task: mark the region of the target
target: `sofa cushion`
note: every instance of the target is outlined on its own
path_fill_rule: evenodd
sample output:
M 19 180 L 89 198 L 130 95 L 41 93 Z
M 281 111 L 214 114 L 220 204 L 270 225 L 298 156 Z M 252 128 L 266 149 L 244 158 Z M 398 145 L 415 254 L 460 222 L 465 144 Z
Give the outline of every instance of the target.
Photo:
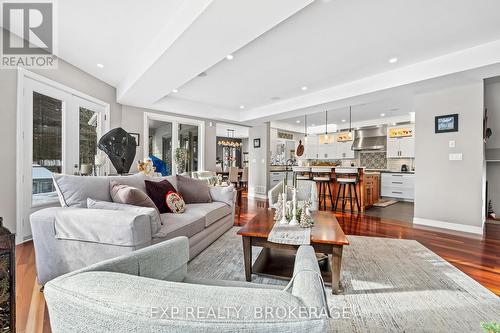
M 145 214 L 149 216 L 151 221 L 151 227 L 153 236 L 158 231 L 162 224 L 160 215 L 156 207 L 153 208 L 149 207 L 144 207 L 126 204 L 112 202 L 100 201 L 93 200 L 92 198 L 87 198 L 87 208 L 92 209 L 120 210 L 129 211 L 134 212 L 140 214 Z
M 61 206 L 66 207 L 86 207 L 87 199 L 88 197 L 98 200 L 112 202 L 112 199 L 110 193 L 110 181 L 113 180 L 117 181 L 122 184 L 133 186 L 145 192 L 144 179 L 148 178 L 144 175 L 140 173 L 135 175 L 125 176 L 100 177 L 86 176 L 78 176 L 58 174 L 53 174 L 53 181 L 60 200 Z
M 202 231 L 205 227 L 205 223 L 206 219 L 201 210 L 196 210 L 186 207 L 186 211 L 181 214 L 167 213 L 160 215 L 164 224 L 160 229 L 153 237 L 158 238 L 172 238 L 180 236 L 190 237 Z
M 138 206 L 145 207 L 156 208 L 155 204 L 147 194 L 139 189 L 128 185 L 122 184 L 114 180 L 111 180 L 110 185 L 110 192 L 113 202 L 118 203 Z
M 152 200 L 158 209 L 161 214 L 168 213 L 172 213 L 166 202 L 166 197 L 169 192 L 176 192 L 176 191 L 172 184 L 168 180 L 164 179 L 160 181 L 155 181 L 147 180 L 145 181 L 146 189 L 148 195 Z
M 53 174 L 53 181 L 60 200 L 61 206 L 64 207 L 80 207 L 85 208 L 86 206 L 88 197 L 98 200 L 111 202 L 112 200 L 109 191 L 109 179 L 105 177 L 76 176 L 59 174 Z
M 200 180 L 182 176 L 178 175 L 176 177 L 178 189 L 184 200 L 187 204 L 196 203 L 208 203 L 212 202 L 209 189 L 207 182 Z
M 209 188 L 210 194 L 212 201 L 216 201 L 223 202 L 231 206 L 234 204 L 235 196 L 235 192 L 234 185 L 230 184 L 232 185 L 226 186 L 212 186 Z
M 204 216 L 205 220 L 205 226 L 207 227 L 225 216 L 232 213 L 231 207 L 226 204 L 222 202 L 214 202 L 210 203 L 187 204 L 188 209 L 193 210 L 200 212 Z

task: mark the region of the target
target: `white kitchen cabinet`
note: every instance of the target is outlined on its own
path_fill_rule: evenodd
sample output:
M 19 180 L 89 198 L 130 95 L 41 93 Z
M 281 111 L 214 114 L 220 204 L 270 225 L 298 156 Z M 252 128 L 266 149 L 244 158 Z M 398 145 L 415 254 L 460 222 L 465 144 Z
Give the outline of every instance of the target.
M 352 146 L 353 142 L 351 141 L 347 141 L 345 142 L 337 142 L 336 144 L 337 148 L 336 153 L 336 158 L 341 159 L 354 159 L 355 157 L 355 153 L 353 149 L 352 151 Z
M 318 136 L 314 135 L 308 135 L 305 145 L 305 150 L 304 154 L 307 160 L 308 159 L 317 159 L 318 157 Z
M 382 173 L 381 184 L 381 197 L 389 197 L 406 200 L 414 200 L 414 174 L 408 173 Z
M 415 151 L 414 147 L 415 143 L 415 135 L 414 128 L 411 124 L 407 126 L 393 127 L 388 128 L 387 141 L 387 158 L 411 158 L 415 157 Z M 393 137 L 391 138 L 389 134 L 392 129 L 404 129 L 409 128 L 412 132 L 412 136 L 404 137 Z

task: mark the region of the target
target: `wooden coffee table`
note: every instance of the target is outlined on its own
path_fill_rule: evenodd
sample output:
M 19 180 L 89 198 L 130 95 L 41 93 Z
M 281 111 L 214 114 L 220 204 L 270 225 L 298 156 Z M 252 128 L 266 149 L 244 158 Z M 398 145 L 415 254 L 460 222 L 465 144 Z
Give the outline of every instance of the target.
M 281 244 L 269 242 L 267 238 L 274 224 L 274 210 L 267 210 L 261 212 L 239 230 L 238 235 L 242 236 L 243 244 L 244 260 L 246 280 L 250 282 L 252 273 L 265 275 L 279 278 L 290 279 L 293 273 L 294 254 L 299 246 L 295 245 Z M 341 265 L 343 246 L 350 244 L 333 213 L 320 211 L 313 213 L 315 223 L 311 231 L 311 237 L 310 244 L 314 249 L 316 253 L 328 255 L 328 260 L 320 260 L 320 264 L 323 262 L 328 265 L 321 265 L 323 278 L 327 285 L 331 280 L 332 292 L 335 294 L 342 292 L 340 281 Z M 263 249 L 259 256 L 252 267 L 252 246 L 262 247 Z

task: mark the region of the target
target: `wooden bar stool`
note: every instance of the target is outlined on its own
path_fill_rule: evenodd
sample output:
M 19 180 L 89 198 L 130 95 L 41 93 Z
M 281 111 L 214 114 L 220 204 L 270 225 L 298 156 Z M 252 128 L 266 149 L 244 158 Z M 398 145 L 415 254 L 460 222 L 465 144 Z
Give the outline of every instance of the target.
M 330 198 L 330 203 L 333 211 L 333 198 L 330 185 L 331 177 L 331 168 L 327 167 L 319 167 L 317 168 L 312 168 L 311 170 L 312 176 L 312 180 L 319 184 L 318 199 L 319 197 L 319 209 L 321 209 L 321 204 L 323 201 L 323 209 L 326 210 L 327 192 L 328 188 L 328 195 Z
M 360 211 L 360 204 L 357 192 L 357 185 L 359 182 L 359 173 L 357 168 L 336 168 L 335 171 L 336 175 L 335 178 L 338 188 L 334 209 L 337 210 L 339 198 L 342 202 L 342 211 L 346 211 L 345 210 L 346 203 L 348 199 L 350 202 L 350 211 L 353 212 L 353 198 L 352 191 L 354 191 L 354 197 L 358 211 Z M 348 191 L 348 195 L 346 197 L 346 187 Z

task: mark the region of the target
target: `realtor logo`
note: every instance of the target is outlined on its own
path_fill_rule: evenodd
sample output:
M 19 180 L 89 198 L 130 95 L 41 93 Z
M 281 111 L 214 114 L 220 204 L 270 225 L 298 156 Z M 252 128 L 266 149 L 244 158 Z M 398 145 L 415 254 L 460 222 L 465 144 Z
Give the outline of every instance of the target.
M 56 58 L 53 54 L 55 49 L 54 16 L 54 3 L 51 1 L 33 2 L 29 3 L 13 1 L 2 2 L 2 24 L 3 30 L 2 37 L 2 52 L 1 67 L 6 68 L 14 68 L 19 66 L 30 68 L 56 68 Z

